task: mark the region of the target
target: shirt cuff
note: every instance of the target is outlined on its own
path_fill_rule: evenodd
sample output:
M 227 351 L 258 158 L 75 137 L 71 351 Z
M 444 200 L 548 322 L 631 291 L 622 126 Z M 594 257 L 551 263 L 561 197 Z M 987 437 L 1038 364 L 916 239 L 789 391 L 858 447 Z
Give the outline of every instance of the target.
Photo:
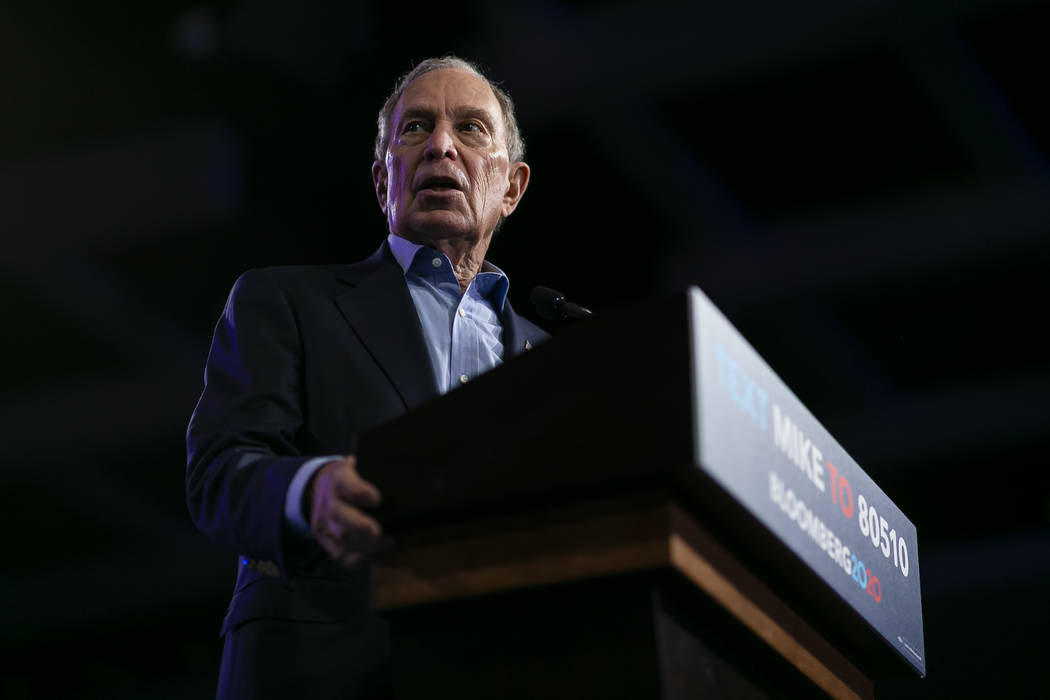
M 330 462 L 344 459 L 341 455 L 313 458 L 302 464 L 294 476 L 290 484 L 286 495 L 284 513 L 286 522 L 298 533 L 308 538 L 313 538 L 312 533 L 302 511 L 302 496 L 310 479 L 321 467 Z

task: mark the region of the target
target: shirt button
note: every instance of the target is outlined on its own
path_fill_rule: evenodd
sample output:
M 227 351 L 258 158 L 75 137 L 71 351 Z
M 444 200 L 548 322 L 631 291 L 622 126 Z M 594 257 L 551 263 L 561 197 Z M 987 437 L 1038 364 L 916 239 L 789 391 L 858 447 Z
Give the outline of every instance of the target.
M 442 261 L 440 257 L 435 257 L 432 261 L 432 265 L 436 268 L 441 266 L 442 265 Z
M 460 308 L 458 311 L 458 313 L 461 318 L 465 318 L 466 317 L 466 313 L 464 309 Z
M 466 374 L 462 374 L 459 376 L 459 380 L 461 384 L 465 384 L 467 383 L 469 379 L 467 375 Z

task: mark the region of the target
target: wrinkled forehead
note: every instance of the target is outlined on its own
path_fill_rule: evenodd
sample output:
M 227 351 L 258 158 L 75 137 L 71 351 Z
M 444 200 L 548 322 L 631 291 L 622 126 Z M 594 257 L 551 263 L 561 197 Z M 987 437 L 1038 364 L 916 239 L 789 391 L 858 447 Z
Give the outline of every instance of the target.
M 432 114 L 442 116 L 456 116 L 465 114 L 484 115 L 490 126 L 502 132 L 502 110 L 490 86 L 483 80 L 472 73 L 455 69 L 440 69 L 420 75 L 407 85 L 394 110 L 393 116 L 395 125 L 405 114 Z

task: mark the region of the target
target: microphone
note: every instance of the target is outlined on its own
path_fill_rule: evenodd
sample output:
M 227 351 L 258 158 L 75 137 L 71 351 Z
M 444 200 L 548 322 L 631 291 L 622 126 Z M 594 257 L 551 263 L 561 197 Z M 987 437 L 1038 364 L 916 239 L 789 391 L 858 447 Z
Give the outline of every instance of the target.
M 544 318 L 552 320 L 563 320 L 569 318 L 574 318 L 578 319 L 589 318 L 593 315 L 590 310 L 571 302 L 566 301 L 564 294 L 555 290 L 541 286 L 535 286 L 530 293 L 530 299 L 535 306 L 538 314 Z

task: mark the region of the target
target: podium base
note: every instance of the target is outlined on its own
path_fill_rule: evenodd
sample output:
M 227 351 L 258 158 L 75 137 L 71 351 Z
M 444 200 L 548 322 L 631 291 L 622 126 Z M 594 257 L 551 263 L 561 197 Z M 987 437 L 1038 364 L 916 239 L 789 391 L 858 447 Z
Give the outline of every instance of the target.
M 706 532 L 693 518 L 662 493 L 495 519 L 482 519 L 406 535 L 398 549 L 378 564 L 375 580 L 374 602 L 391 623 L 394 685 L 398 698 L 609 698 L 783 698 L 830 697 L 843 700 L 874 698 L 872 681 Z
M 532 699 L 628 698 L 670 700 L 693 698 L 827 698 L 826 694 L 713 601 L 700 594 L 673 571 L 574 582 L 462 600 L 445 601 L 391 612 L 393 685 L 396 698 L 511 698 Z

